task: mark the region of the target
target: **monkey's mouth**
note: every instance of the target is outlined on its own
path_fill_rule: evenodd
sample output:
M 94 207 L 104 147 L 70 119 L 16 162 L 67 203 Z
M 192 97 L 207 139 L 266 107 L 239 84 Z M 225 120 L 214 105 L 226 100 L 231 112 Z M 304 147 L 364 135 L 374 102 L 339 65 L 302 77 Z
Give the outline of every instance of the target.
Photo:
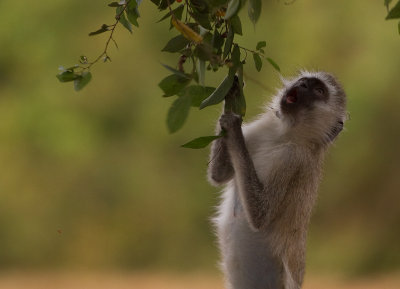
M 285 102 L 288 104 L 293 104 L 297 102 L 298 100 L 297 94 L 297 90 L 295 89 L 293 89 L 289 91 L 286 96 Z
M 293 114 L 297 112 L 300 107 L 301 100 L 302 96 L 301 92 L 297 87 L 293 87 L 293 88 L 286 92 L 286 94 L 282 97 L 281 102 L 281 108 L 283 113 L 288 114 Z

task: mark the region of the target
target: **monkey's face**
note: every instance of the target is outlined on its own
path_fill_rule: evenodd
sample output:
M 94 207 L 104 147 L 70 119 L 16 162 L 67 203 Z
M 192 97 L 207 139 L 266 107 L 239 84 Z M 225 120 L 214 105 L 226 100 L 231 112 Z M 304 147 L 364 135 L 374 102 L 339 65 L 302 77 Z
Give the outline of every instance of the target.
M 278 117 L 289 124 L 289 129 L 304 139 L 307 138 L 313 142 L 328 143 L 332 142 L 342 129 L 346 116 L 345 107 L 346 101 L 344 92 L 340 85 L 332 75 L 324 72 L 315 72 L 317 73 L 303 71 L 297 78 L 288 81 L 284 81 L 285 87 L 280 93 L 279 102 L 279 108 L 277 112 Z
M 286 91 L 283 96 L 280 104 L 282 112 L 289 114 L 295 114 L 300 112 L 303 110 L 311 110 L 316 102 L 323 102 L 327 103 L 329 98 L 329 92 L 327 87 L 320 79 L 313 77 L 302 77 L 293 84 L 293 86 Z

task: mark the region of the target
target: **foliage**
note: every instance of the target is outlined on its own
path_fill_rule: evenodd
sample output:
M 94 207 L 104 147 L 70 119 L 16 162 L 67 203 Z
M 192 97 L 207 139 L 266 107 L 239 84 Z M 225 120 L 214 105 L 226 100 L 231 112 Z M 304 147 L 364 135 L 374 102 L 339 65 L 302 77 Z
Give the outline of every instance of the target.
M 194 106 L 202 109 L 208 106 L 217 104 L 223 101 L 234 83 L 234 78 L 237 74 L 240 83 L 243 84 L 243 67 L 247 59 L 247 54 L 251 52 L 256 71 L 261 71 L 264 58 L 278 73 L 280 69 L 276 62 L 265 54 L 266 41 L 259 41 L 254 50 L 239 46 L 234 40 L 235 35 L 243 35 L 241 20 L 238 13 L 246 4 L 246 0 L 151 0 L 157 7 L 160 12 L 169 10 L 158 22 L 168 20 L 170 29 L 174 28 L 180 33 L 168 41 L 161 51 L 178 54 L 178 59 L 175 68 L 167 65 L 162 65 L 172 73 L 160 81 L 159 85 L 164 97 L 178 96 L 168 111 L 167 124 L 170 134 L 178 131 L 184 124 L 189 114 L 190 108 Z M 114 31 L 119 23 L 132 34 L 133 26 L 139 27 L 139 7 L 142 0 L 122 0 L 118 2 L 113 2 L 107 5 L 115 10 L 115 21 L 112 25 L 102 24 L 98 30 L 91 32 L 88 36 L 93 36 L 108 32 L 110 33 L 103 52 L 94 61 L 89 62 L 87 56 L 81 56 L 78 65 L 67 68 L 60 67 L 61 71 L 57 76 L 60 82 L 74 82 L 74 87 L 76 91 L 80 90 L 88 84 L 92 77 L 90 70 L 92 66 L 101 60 L 105 62 L 112 60 L 108 54 L 108 48 L 111 41 L 117 45 L 113 37 Z M 205 87 L 205 78 L 206 70 L 217 71 L 225 66 L 228 70 L 227 75 L 217 88 Z M 262 5 L 262 0 L 249 0 L 247 4 L 249 20 L 255 25 L 261 15 Z M 246 112 L 246 104 L 242 86 L 239 84 L 239 94 L 229 109 L 234 113 L 244 116 Z M 400 18 L 400 1 L 390 9 L 392 0 L 384 0 L 384 4 L 387 8 L 388 12 L 386 19 L 395 19 Z M 195 148 L 203 147 L 219 136 L 199 138 L 186 144 L 182 147 Z M 201 139 L 201 146 L 197 145 Z M 400 34 L 400 21 L 398 27 Z
M 239 80 L 243 85 L 243 66 L 246 62 L 248 53 L 252 54 L 257 71 L 261 70 L 264 59 L 280 72 L 279 66 L 270 58 L 265 56 L 266 41 L 259 41 L 254 50 L 239 46 L 235 41 L 235 35 L 243 35 L 241 20 L 238 13 L 246 4 L 246 0 L 152 0 L 160 12 L 168 11 L 158 22 L 168 20 L 171 28 L 175 28 L 179 34 L 170 39 L 162 49 L 163 52 L 178 53 L 178 59 L 175 68 L 167 65 L 162 65 L 172 73 L 160 81 L 159 85 L 164 97 L 177 96 L 170 109 L 167 116 L 167 125 L 170 132 L 175 132 L 183 126 L 188 116 L 190 108 L 194 106 L 201 109 L 222 102 L 233 84 L 236 73 Z M 141 0 L 125 0 L 117 2 L 112 2 L 108 6 L 116 9 L 115 23 L 111 25 L 104 24 L 97 30 L 88 34 L 92 36 L 108 32 L 110 33 L 105 49 L 94 61 L 89 62 L 86 56 L 81 56 L 79 64 L 62 70 L 57 77 L 62 82 L 74 81 L 76 91 L 81 89 L 91 80 L 90 68 L 101 59 L 106 62 L 111 60 L 107 51 L 111 39 L 114 43 L 113 32 L 119 23 L 131 33 L 134 26 L 138 27 L 139 7 Z M 215 71 L 225 67 L 229 70 L 227 75 L 217 88 L 205 87 L 205 81 L 206 70 Z M 247 4 L 249 18 L 254 25 L 261 15 L 261 0 L 249 0 Z M 238 100 L 230 107 L 231 111 L 244 116 L 246 111 L 243 89 L 240 85 Z M 198 141 L 186 143 L 183 147 L 199 148 Z M 211 140 L 216 138 L 205 137 L 201 143 L 205 145 L 204 140 Z

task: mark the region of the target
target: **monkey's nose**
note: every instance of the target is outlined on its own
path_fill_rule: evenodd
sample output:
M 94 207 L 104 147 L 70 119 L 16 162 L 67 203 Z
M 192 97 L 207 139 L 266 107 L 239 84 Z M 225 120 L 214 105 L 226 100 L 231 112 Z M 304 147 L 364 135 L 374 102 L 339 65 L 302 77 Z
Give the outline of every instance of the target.
M 308 89 L 308 83 L 306 79 L 305 79 L 301 81 L 300 80 L 299 86 L 303 88 Z

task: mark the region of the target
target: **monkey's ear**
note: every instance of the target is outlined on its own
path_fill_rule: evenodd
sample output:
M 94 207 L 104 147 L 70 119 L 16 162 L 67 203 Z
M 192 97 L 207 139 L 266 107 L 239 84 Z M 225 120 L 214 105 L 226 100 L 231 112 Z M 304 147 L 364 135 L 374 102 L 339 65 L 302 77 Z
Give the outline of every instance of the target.
M 329 138 L 332 143 L 337 136 L 343 129 L 344 124 L 343 121 L 339 120 L 340 121 L 337 121 L 334 127 L 332 127 L 331 131 L 329 133 Z

